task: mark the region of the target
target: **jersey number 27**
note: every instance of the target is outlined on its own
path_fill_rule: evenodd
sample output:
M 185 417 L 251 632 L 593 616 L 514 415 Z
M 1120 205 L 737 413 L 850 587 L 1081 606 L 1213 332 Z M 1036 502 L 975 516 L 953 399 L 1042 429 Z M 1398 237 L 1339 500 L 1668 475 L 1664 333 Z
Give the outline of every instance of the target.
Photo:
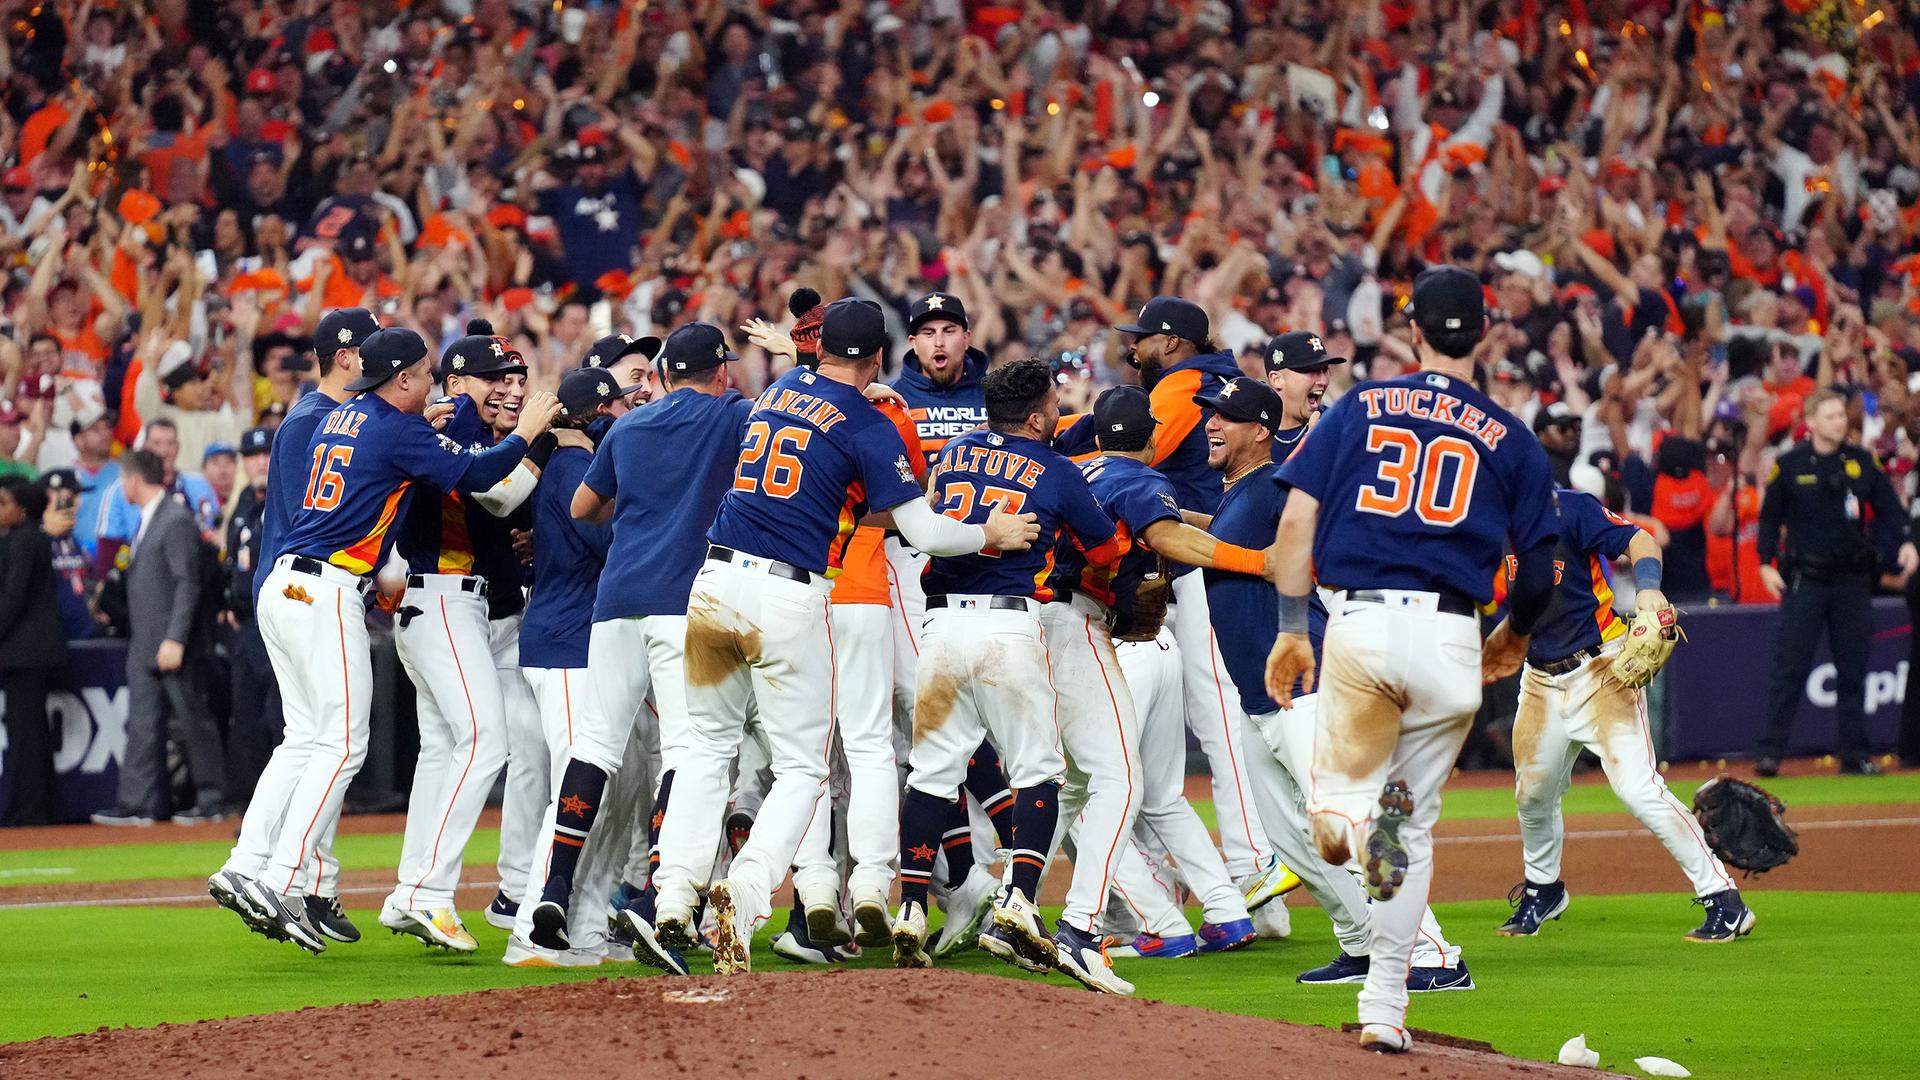
M 1356 511 L 1397 518 L 1411 510 L 1426 524 L 1450 528 L 1466 518 L 1480 459 L 1473 446 L 1462 438 L 1443 435 L 1423 444 L 1413 431 L 1375 423 L 1367 428 L 1366 451 L 1378 459 L 1377 475 L 1369 482 L 1361 484 L 1356 497 Z

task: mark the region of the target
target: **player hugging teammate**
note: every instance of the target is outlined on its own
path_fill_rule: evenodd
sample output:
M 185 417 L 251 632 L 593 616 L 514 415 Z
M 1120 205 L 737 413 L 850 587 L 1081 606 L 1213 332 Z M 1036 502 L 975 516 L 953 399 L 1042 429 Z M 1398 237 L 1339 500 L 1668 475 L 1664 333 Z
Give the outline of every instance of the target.
M 364 610 L 398 537 L 406 571 L 381 580 L 420 699 L 422 746 L 398 883 L 381 924 L 455 951 L 477 947 L 453 906 L 461 853 L 495 774 L 509 772 L 493 923 L 511 930 L 506 963 L 578 966 L 631 958 L 683 975 L 691 949 L 710 948 L 720 974 L 751 970 L 750 942 L 791 874 L 795 906 L 774 953 L 817 965 L 881 947 L 909 968 L 976 946 L 1029 971 L 1057 970 L 1098 992 L 1131 993 L 1109 957 L 1168 958 L 1243 948 L 1288 929 L 1278 897 L 1303 882 L 1331 916 L 1342 952 L 1301 984 L 1359 983 L 1363 1047 L 1405 1052 L 1407 994 L 1474 987 L 1427 906 L 1441 793 L 1487 679 L 1527 666 L 1516 738 L 1526 877 L 1502 934 L 1529 936 L 1566 910 L 1558 805 L 1578 745 L 1598 751 L 1616 790 L 1681 863 L 1708 915 L 1690 940 L 1732 941 L 1755 924 L 1704 835 L 1655 772 L 1640 691 L 1674 643 L 1653 541 L 1585 496 L 1554 490 L 1545 455 L 1528 430 L 1475 387 L 1472 353 L 1486 326 L 1481 286 L 1470 272 L 1439 266 L 1413 288 L 1418 372 L 1353 388 L 1321 413 L 1332 357 L 1314 334 L 1282 334 L 1267 346 L 1267 382 L 1240 376 L 1194 303 L 1159 296 L 1123 327 L 1144 386 L 1109 389 L 1087 415 L 1064 422 L 1050 370 L 1031 360 L 989 371 L 958 298 L 932 292 L 908 306 L 911 353 L 894 388 L 876 385 L 891 344 L 878 304 L 796 293 L 791 335 L 755 321 L 746 334 L 796 364 L 752 401 L 734 390 L 726 332 L 698 322 L 658 339 L 601 338 L 555 397 L 525 392 L 525 365 L 510 343 L 477 324 L 440 359 L 447 400 L 428 409 L 435 375 L 421 339 L 349 310 L 322 319 L 322 390 L 294 409 L 275 443 L 264 529 L 260 623 L 287 701 L 287 735 L 211 893 L 256 930 L 315 951 L 358 936 L 339 907 L 331 842 L 342 796 L 364 753 L 370 686 Z M 1211 757 L 1223 852 L 1183 798 L 1186 729 Z M 1063 910 L 1051 928 L 1038 903 L 1045 874 L 1063 847 L 1074 857 Z M 1610 561 L 1635 560 L 1637 620 L 1612 615 Z M 1197 932 L 1164 881 L 1178 879 L 1203 909 Z M 1478 616 L 1496 597 L 1508 614 L 1483 647 Z M 513 547 L 531 536 L 531 601 Z

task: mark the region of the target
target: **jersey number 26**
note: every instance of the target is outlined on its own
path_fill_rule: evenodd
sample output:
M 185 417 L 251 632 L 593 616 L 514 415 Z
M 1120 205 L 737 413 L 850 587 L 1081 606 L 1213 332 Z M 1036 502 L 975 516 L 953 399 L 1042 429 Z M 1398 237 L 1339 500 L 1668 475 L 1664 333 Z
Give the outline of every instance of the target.
M 1479 458 L 1473 446 L 1462 438 L 1441 435 L 1424 444 L 1413 432 L 1402 428 L 1376 424 L 1367 429 L 1366 450 L 1379 460 L 1376 478 L 1359 486 L 1355 507 L 1358 511 L 1396 518 L 1412 510 L 1422 522 L 1439 527 L 1457 526 L 1468 514 Z
M 773 498 L 790 499 L 799 489 L 805 464 L 794 452 L 805 450 L 813 434 L 811 429 L 800 427 L 782 427 L 776 433 L 766 421 L 756 421 L 749 425 L 732 489 L 743 492 L 762 491 Z

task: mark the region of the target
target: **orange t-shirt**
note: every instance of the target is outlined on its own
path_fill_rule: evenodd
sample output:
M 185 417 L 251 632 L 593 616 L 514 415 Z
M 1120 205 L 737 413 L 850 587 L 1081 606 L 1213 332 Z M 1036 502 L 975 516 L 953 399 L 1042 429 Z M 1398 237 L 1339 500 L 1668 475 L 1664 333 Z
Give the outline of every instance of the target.
M 342 308 L 363 306 L 365 299 L 365 290 L 347 274 L 344 265 L 337 255 L 328 255 L 334 264 L 325 286 L 323 297 L 323 305 L 328 308 Z M 376 296 L 383 299 L 398 296 L 401 291 L 397 281 L 383 273 L 378 276 L 373 287 Z M 313 286 L 313 277 L 308 277 L 294 282 L 296 290 L 301 293 L 307 293 Z
M 1803 410 L 1805 399 L 1818 388 L 1812 377 L 1802 375 L 1784 384 L 1763 382 L 1764 389 L 1775 396 L 1775 401 L 1769 411 L 1767 433 L 1770 438 L 1793 425 L 1799 418 Z
M 884 544 L 885 530 L 872 526 L 858 526 L 843 553 L 841 571 L 835 579 L 831 602 L 837 604 L 867 604 L 890 606 L 890 600 Z M 915 422 L 896 402 L 886 400 L 874 403 L 895 425 L 907 450 L 907 460 L 912 463 L 916 478 L 925 477 L 926 459 L 919 440 Z
M 1735 603 L 1769 603 L 1779 599 L 1768 592 L 1761 580 L 1756 542 L 1762 494 L 1758 488 L 1745 484 L 1736 495 L 1736 522 L 1734 536 L 1708 535 L 1706 543 L 1706 565 L 1713 589 L 1727 593 Z M 1738 573 L 1736 579 L 1735 558 L 1736 542 L 1738 554 Z
M 140 157 L 140 162 L 149 169 L 152 191 L 164 202 L 173 203 L 196 200 L 200 194 L 201 178 L 199 166 L 207 160 L 210 128 L 203 128 L 190 134 L 176 133 L 169 146 L 147 149 Z
M 49 99 L 46 104 L 27 118 L 21 126 L 19 134 L 19 165 L 29 165 L 44 152 L 53 134 L 70 119 L 70 114 L 57 100 Z

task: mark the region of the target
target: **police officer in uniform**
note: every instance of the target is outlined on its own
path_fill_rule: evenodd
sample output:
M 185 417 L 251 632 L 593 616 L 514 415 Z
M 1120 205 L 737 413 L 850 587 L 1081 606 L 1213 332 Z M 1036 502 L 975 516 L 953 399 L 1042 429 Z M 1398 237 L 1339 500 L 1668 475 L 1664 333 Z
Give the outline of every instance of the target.
M 238 495 L 227 526 L 222 558 L 222 578 L 226 584 L 225 606 L 233 633 L 229 647 L 231 662 L 231 717 L 228 735 L 229 796 L 244 806 L 274 749 L 283 737 L 283 720 L 278 687 L 256 619 L 253 588 L 256 570 L 261 560 L 273 433 L 262 426 L 244 432 L 238 447 L 249 485 Z
M 1763 501 L 1757 545 L 1763 581 L 1782 598 L 1765 729 L 1757 747 L 1756 773 L 1776 776 L 1820 634 L 1825 628 L 1836 668 L 1836 692 L 1842 773 L 1873 775 L 1881 771 L 1869 757 L 1863 709 L 1865 670 L 1871 632 L 1870 597 L 1879 571 L 1896 565 L 1902 573 L 1913 571 L 1920 560 L 1913 543 L 1906 540 L 1905 518 L 1893 489 L 1868 450 L 1845 442 L 1849 424 L 1844 393 L 1828 388 L 1809 397 L 1805 409 L 1811 437 L 1778 458 Z

